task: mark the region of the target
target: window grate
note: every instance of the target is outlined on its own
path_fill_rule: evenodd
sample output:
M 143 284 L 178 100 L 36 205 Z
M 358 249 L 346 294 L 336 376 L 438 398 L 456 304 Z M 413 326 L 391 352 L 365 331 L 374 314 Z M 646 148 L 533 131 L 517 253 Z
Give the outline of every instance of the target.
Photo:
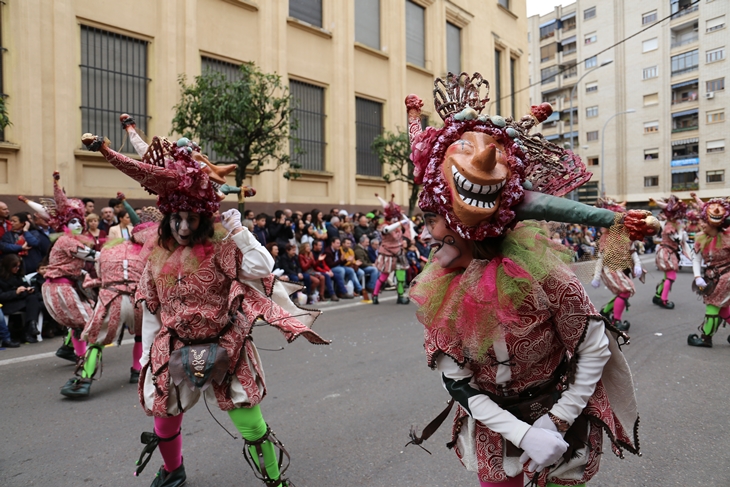
M 209 71 L 223 74 L 228 82 L 239 81 L 242 77 L 240 69 L 240 65 L 212 58 L 201 56 L 201 73 Z M 213 150 L 212 142 L 207 141 L 200 141 L 204 154 L 206 154 L 211 162 L 220 163 L 229 163 L 234 162 L 232 159 L 220 156 Z
M 382 104 L 380 103 L 356 97 L 356 173 L 360 175 L 375 176 L 382 176 L 382 167 L 376 153 L 372 150 L 371 146 L 375 138 L 382 133 L 383 129 L 382 122 Z
M 290 80 L 290 90 L 293 108 L 291 119 L 297 121 L 297 128 L 292 131 L 292 137 L 299 139 L 299 147 L 303 153 L 294 154 L 295 140 L 290 141 L 290 152 L 292 156 L 292 160 L 296 160 L 304 170 L 325 171 L 325 151 L 326 147 L 325 132 L 324 88 L 298 81 Z
M 119 126 L 119 114 L 128 113 L 134 118 L 139 129 L 146 131 L 150 117 L 147 110 L 147 88 L 149 80 L 147 69 L 147 42 L 130 37 L 86 26 L 81 26 L 81 61 L 82 131 L 109 137 L 113 148 L 123 147 L 126 141 L 126 134 Z

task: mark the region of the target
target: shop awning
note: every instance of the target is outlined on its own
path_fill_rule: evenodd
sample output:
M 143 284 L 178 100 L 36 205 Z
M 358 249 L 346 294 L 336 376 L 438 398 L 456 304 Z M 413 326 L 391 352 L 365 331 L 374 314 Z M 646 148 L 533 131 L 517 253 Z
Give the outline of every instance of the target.
M 558 19 L 554 19 L 543 23 L 539 25 L 539 28 L 542 28 L 550 25 L 558 21 L 556 20 Z
M 576 41 L 576 36 L 572 36 L 568 38 L 561 41 L 562 46 L 563 45 L 566 45 L 571 43 L 575 43 Z
M 559 19 L 562 21 L 568 20 L 575 17 L 576 16 L 576 12 L 572 12 L 572 13 L 567 14 Z
M 558 121 L 560 118 L 560 112 L 556 111 L 555 110 L 543 123 Z
M 690 109 L 692 110 L 687 110 L 679 112 L 673 113 L 672 114 L 672 118 L 680 117 L 683 116 L 694 115 L 698 114 L 699 109 Z
M 673 174 L 685 173 L 698 172 L 700 168 L 680 168 L 678 169 L 672 169 L 671 172 Z
M 686 86 L 697 85 L 698 83 L 698 79 L 693 79 L 695 80 L 692 80 L 675 84 L 674 84 L 670 87 L 673 89 L 681 88 Z
M 685 145 L 689 144 L 698 143 L 699 142 L 699 138 L 695 137 L 696 138 L 691 138 L 673 141 L 672 141 L 671 145 L 674 146 Z

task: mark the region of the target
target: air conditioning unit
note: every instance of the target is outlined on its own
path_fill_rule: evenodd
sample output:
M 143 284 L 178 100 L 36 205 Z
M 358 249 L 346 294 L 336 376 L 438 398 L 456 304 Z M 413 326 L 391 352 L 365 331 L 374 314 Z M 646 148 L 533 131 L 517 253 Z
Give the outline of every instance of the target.
M 714 98 L 715 94 L 714 92 L 709 92 L 705 94 L 706 99 L 710 99 Z

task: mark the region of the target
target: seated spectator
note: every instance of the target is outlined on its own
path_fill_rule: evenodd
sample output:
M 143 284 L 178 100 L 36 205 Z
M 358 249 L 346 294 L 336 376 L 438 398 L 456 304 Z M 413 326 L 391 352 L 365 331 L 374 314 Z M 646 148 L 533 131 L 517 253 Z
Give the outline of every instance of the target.
M 325 278 L 325 285 L 326 289 L 325 300 L 328 299 L 332 301 L 339 301 L 339 299 L 333 285 L 334 275 L 333 271 L 328 267 L 325 261 L 326 257 L 325 253 L 323 252 L 324 240 L 314 240 L 312 247 L 312 254 L 315 261 L 314 270 L 320 274 Z
M 130 214 L 125 210 L 123 209 L 118 212 L 117 216 L 119 221 L 118 225 L 113 226 L 109 229 L 108 236 L 109 240 L 121 239 L 122 238 L 125 240 L 129 240 L 132 231 L 134 227 L 131 221 Z
M 357 224 L 354 228 L 353 234 L 355 241 L 359 243 L 362 236 L 367 235 L 370 239 L 372 230 L 369 224 L 369 218 L 365 215 L 361 215 L 358 219 Z
M 346 222 L 341 224 L 339 231 L 341 240 L 344 246 L 344 240 L 346 239 L 350 241 L 350 248 L 354 248 L 356 241 L 354 236 L 352 232 L 352 223 Z
M 284 276 L 286 276 L 290 282 L 304 283 L 306 287 L 308 296 L 314 291 L 311 288 L 311 280 L 309 274 L 304 273 L 299 263 L 295 246 L 291 244 L 288 244 L 284 247 L 285 251 L 279 258 L 281 267 L 284 271 Z
M 365 278 L 365 285 L 366 291 L 372 293 L 380 274 L 379 270 L 374 265 L 374 261 L 371 259 L 368 251 L 370 242 L 369 238 L 365 233 L 360 238 L 358 245 L 354 248 L 354 253 L 356 261 L 360 262 L 359 267 L 364 274 Z
M 277 210 L 275 213 L 274 219 L 268 223 L 268 233 L 270 241 L 274 241 L 282 248 L 291 243 L 290 240 L 294 237 L 292 229 L 291 219 L 287 218 L 283 211 Z
M 4 348 L 16 348 L 21 345 L 17 342 L 13 341 L 11 338 L 6 319 L 1 309 L 0 310 L 0 345 Z
M 270 242 L 265 246 L 274 260 L 274 264 L 272 269 L 272 273 L 276 275 L 280 279 L 284 281 L 289 281 L 288 276 L 285 275 L 285 271 L 282 267 L 280 258 L 279 247 L 275 242 Z
M 30 220 L 28 214 L 23 212 L 14 214 L 10 219 L 11 230 L 5 233 L 0 240 L 0 249 L 3 254 L 16 254 L 24 259 L 21 275 L 29 273 L 36 272 L 38 265 L 48 252 L 50 248 L 50 241 L 47 236 L 42 234 Z
M 340 231 L 341 222 L 338 216 L 334 216 L 325 224 L 327 235 L 327 239 L 330 245 L 336 237 L 342 241 L 342 236 L 341 238 Z
M 361 294 L 363 289 L 359 282 L 353 269 L 346 266 L 340 251 L 341 247 L 341 241 L 339 237 L 335 237 L 330 246 L 325 249 L 325 262 L 334 274 L 335 287 L 336 287 L 340 298 L 351 299 L 355 296 L 351 294 L 347 293 L 346 281 L 352 282 L 355 294 Z
M 315 270 L 316 264 L 315 258 L 312 252 L 310 243 L 305 242 L 300 245 L 298 257 L 299 263 L 302 270 L 305 274 L 308 274 L 311 281 L 311 287 L 312 291 L 309 295 L 308 304 L 312 304 L 315 302 L 314 297 L 314 290 L 318 292 L 320 299 L 324 300 L 325 298 L 326 275 L 321 274 Z M 330 281 L 329 287 L 331 287 L 331 283 Z
M 323 213 L 317 209 L 313 209 L 311 213 L 311 221 L 314 232 L 313 237 L 317 240 L 322 240 L 324 241 L 328 239 L 327 229 L 325 223 L 323 219 Z
M 24 312 L 23 332 L 24 340 L 30 343 L 37 343 L 38 328 L 37 322 L 41 307 L 42 296 L 35 289 L 24 281 L 24 275 L 21 270 L 21 258 L 15 254 L 6 254 L 0 261 L 0 303 L 3 307 L 3 311 L 8 315 L 19 312 Z
M 311 224 L 306 223 L 305 221 L 300 219 L 296 224 L 296 230 L 294 234 L 295 239 L 300 245 L 300 249 L 302 244 L 307 243 L 311 245 L 314 240 L 314 230 Z
M 378 257 L 379 252 L 380 240 L 376 238 L 370 238 L 370 244 L 367 249 L 369 258 L 372 262 L 376 262 Z
M 361 283 L 361 289 L 364 282 L 364 271 L 359 268 L 362 262 L 356 259 L 350 239 L 343 239 L 340 251 L 346 267 L 353 270 L 356 276 L 358 283 Z M 361 292 L 364 301 L 370 301 L 366 290 L 362 289 Z

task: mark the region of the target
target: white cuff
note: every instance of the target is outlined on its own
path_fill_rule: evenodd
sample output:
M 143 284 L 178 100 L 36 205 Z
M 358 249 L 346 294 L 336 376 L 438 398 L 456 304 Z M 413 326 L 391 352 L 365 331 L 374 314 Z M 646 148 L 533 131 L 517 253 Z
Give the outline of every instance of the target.
M 150 361 L 150 350 L 155 338 L 159 332 L 162 326 L 159 316 L 151 313 L 147 308 L 146 304 L 140 303 L 139 305 L 143 306 L 142 334 L 142 339 L 143 353 L 140 362 L 141 368 Z
M 255 279 L 267 277 L 270 274 L 274 264 L 273 258 L 268 251 L 253 235 L 248 229 L 244 227 L 241 232 L 231 236 L 232 239 L 243 254 L 241 269 L 239 273 L 239 278 L 245 279 Z

